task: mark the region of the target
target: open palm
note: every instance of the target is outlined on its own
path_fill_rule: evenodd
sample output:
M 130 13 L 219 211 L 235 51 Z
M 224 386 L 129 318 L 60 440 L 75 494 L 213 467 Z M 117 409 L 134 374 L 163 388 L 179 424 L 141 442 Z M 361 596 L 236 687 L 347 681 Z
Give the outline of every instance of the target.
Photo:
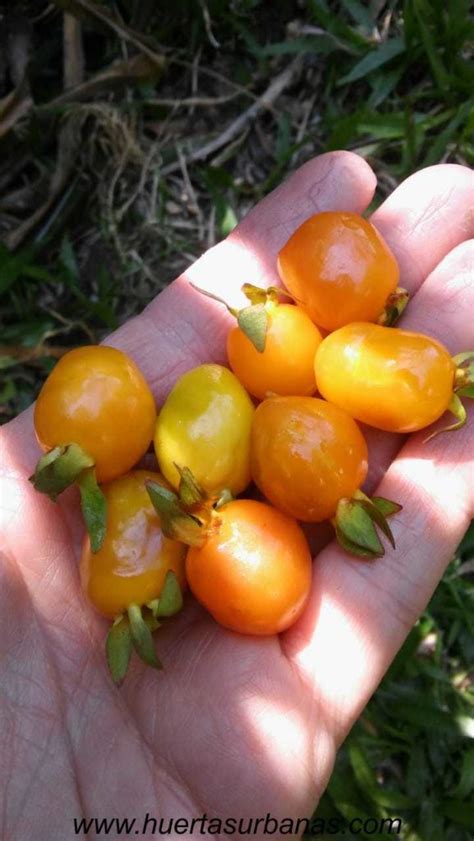
M 408 439 L 366 430 L 371 456 L 370 489 L 404 504 L 403 512 L 392 521 L 398 548 L 372 564 L 350 559 L 331 541 L 317 557 L 310 605 L 299 623 L 279 638 L 246 638 L 221 629 L 188 596 L 184 612 L 156 635 L 165 672 L 157 674 L 135 661 L 123 687 L 117 691 L 106 670 L 103 652 L 106 622 L 96 615 L 80 593 L 77 562 L 82 529 L 74 490 L 66 493 L 57 507 L 35 492 L 27 480 L 38 457 L 29 410 L 0 432 L 0 720 L 0 835 L 9 841 L 74 838 L 74 816 L 136 816 L 140 827 L 146 812 L 155 817 L 234 816 L 308 816 L 330 776 L 336 750 L 377 685 L 404 638 L 430 596 L 473 514 L 473 425 L 423 445 L 421 433 Z M 342 209 L 363 212 L 372 198 L 376 178 L 363 160 L 349 153 L 331 153 L 306 164 L 248 215 L 230 237 L 205 255 L 141 314 L 110 337 L 109 343 L 126 350 L 141 366 L 160 404 L 180 373 L 204 361 L 224 361 L 228 318 L 223 309 L 191 288 L 187 280 L 238 303 L 241 283 L 275 284 L 276 253 L 301 220 L 319 210 Z M 474 346 L 472 315 L 474 309 L 472 219 L 469 215 L 473 186 L 469 171 L 445 164 L 412 175 L 372 217 L 400 261 L 402 283 L 414 296 L 401 323 L 441 339 L 453 354 Z

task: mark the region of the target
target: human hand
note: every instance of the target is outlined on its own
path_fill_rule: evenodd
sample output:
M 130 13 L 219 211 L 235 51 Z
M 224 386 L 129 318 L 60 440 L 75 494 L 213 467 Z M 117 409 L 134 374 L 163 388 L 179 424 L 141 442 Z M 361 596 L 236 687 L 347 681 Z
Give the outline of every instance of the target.
M 103 650 L 106 625 L 85 600 L 79 588 L 78 563 L 82 530 L 75 490 L 65 492 L 56 506 L 35 491 L 27 480 L 38 457 L 30 410 L 0 430 L 0 598 L 1 836 L 11 841 L 34 837 L 51 841 L 73 837 L 73 817 L 94 816 L 159 817 L 258 817 L 270 812 L 276 817 L 308 816 L 329 779 L 336 751 L 376 687 L 419 613 L 423 610 L 474 513 L 472 417 L 463 430 L 422 445 L 423 433 L 408 438 L 367 430 L 371 468 L 367 488 L 404 504 L 392 525 L 398 548 L 372 564 L 354 560 L 331 541 L 316 558 L 311 599 L 303 618 L 280 638 L 248 638 L 223 630 L 188 597 L 184 611 L 159 631 L 159 650 L 166 669 L 158 675 L 135 660 L 120 691 L 108 676 Z M 353 153 L 328 154 L 309 162 L 259 204 L 224 242 L 212 249 L 144 310 L 107 340 L 133 356 L 147 377 L 159 406 L 180 373 L 205 361 L 225 362 L 225 337 L 229 322 L 223 308 L 193 290 L 186 281 L 220 293 L 231 303 L 239 303 L 241 283 L 275 284 L 276 254 L 296 226 L 317 210 L 342 209 L 363 212 L 372 198 L 376 179 L 366 163 Z M 472 316 L 473 308 L 472 175 L 460 166 L 444 165 L 418 172 L 397 189 L 372 218 L 399 260 L 402 283 L 413 296 L 400 324 L 438 337 L 454 354 L 473 345 Z

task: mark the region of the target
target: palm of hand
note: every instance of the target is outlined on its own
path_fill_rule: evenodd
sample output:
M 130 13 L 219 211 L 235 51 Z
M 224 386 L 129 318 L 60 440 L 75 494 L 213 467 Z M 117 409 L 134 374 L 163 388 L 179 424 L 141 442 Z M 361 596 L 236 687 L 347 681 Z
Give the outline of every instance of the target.
M 416 435 L 405 445 L 384 479 L 380 492 L 405 504 L 404 512 L 393 523 L 398 548 L 375 565 L 359 564 L 330 543 L 317 560 L 311 602 L 301 622 L 280 638 L 244 638 L 222 630 L 190 600 L 184 613 L 156 636 L 165 671 L 158 675 L 135 663 L 125 685 L 118 692 L 109 679 L 102 654 L 106 624 L 94 614 L 79 592 L 77 565 L 80 531 L 74 491 L 57 508 L 34 492 L 26 480 L 38 455 L 28 412 L 3 430 L 0 520 L 5 538 L 0 569 L 0 599 L 3 743 L 0 759 L 4 779 L 3 837 L 68 837 L 74 815 L 193 817 L 201 814 L 231 816 L 307 816 L 328 779 L 337 747 L 377 684 L 412 623 L 426 603 L 467 524 L 473 508 L 468 455 L 470 428 L 423 449 Z M 403 283 L 417 293 L 402 324 L 440 337 L 454 354 L 474 343 L 465 316 L 470 311 L 466 281 L 473 250 L 468 238 L 470 174 L 461 168 L 445 166 L 420 173 L 401 186 L 377 213 L 375 221 L 401 261 Z M 295 225 L 317 209 L 340 208 L 362 211 L 370 200 L 374 184 L 369 168 L 357 157 L 341 152 L 309 163 L 251 213 L 228 241 L 207 254 L 185 276 L 197 284 L 218 286 L 224 270 L 236 288 L 245 280 L 272 283 L 275 254 Z M 210 301 L 201 299 L 181 279 L 110 340 L 136 357 L 160 401 L 180 372 L 202 361 L 222 361 L 226 318 Z M 372 462 L 371 486 L 375 486 L 402 445 L 400 437 L 368 433 Z M 214 330 L 202 330 L 203 318 L 213 319 Z M 442 294 L 444 306 L 438 319 L 435 305 Z M 44 808 L 51 791 L 51 809 Z

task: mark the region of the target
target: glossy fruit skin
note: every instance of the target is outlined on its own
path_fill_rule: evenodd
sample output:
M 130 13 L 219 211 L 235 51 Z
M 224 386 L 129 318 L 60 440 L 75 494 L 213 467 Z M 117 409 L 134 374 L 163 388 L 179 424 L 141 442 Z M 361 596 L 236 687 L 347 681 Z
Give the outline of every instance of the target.
M 437 341 L 422 334 L 365 323 L 354 323 L 332 333 L 320 345 L 315 358 L 315 372 L 320 393 L 329 401 L 342 408 L 358 420 L 380 429 L 392 432 L 407 433 L 422 429 L 438 419 L 447 408 L 452 396 L 456 366 L 448 351 Z
M 269 318 L 264 351 L 260 353 L 238 326 L 230 330 L 227 341 L 227 354 L 231 368 L 250 394 L 261 400 L 273 394 L 282 395 L 312 395 L 316 389 L 314 373 L 314 355 L 323 337 L 316 326 L 302 309 L 292 305 L 282 304 L 268 305 L 267 310 Z
M 156 411 L 153 396 L 140 370 L 130 358 L 115 348 L 103 346 L 88 346 L 70 351 L 60 359 L 42 387 L 35 406 L 34 417 L 35 430 L 40 446 L 47 451 L 59 445 L 77 443 L 95 460 L 96 475 L 98 482 L 107 482 L 127 472 L 146 452 L 152 439 L 156 418 Z
M 297 620 L 304 610 L 311 584 L 311 556 L 305 536 L 296 522 L 270 506 L 261 502 L 241 499 L 229 503 L 218 512 L 220 523 L 202 547 L 190 547 L 186 562 L 186 574 L 190 588 L 195 596 L 222 626 L 239 633 L 259 635 L 277 634 L 285 630 Z
M 365 480 L 368 467 L 366 442 L 356 423 L 346 412 L 318 398 L 304 397 L 273 397 L 261 403 L 255 412 L 251 442 L 251 467 L 253 479 L 266 498 L 276 507 L 288 515 L 307 522 L 319 522 L 333 517 L 340 498 L 351 498 Z
M 316 324 L 330 331 L 354 321 L 376 321 L 383 311 L 388 296 L 396 289 L 399 278 L 399 269 L 394 256 L 374 226 L 356 213 L 331 211 L 317 214 L 309 218 L 297 229 L 279 253 L 278 268 L 281 279 L 289 292 L 295 296 Z
M 89 538 L 85 538 L 80 566 L 81 585 L 88 598 L 100 613 L 112 619 L 121 614 L 133 603 L 141 605 L 159 597 L 168 570 L 175 572 L 181 587 L 185 582 L 184 576 L 186 547 L 176 541 L 166 538 L 161 531 L 159 518 L 152 505 L 144 483 L 148 479 L 167 485 L 162 476 L 155 472 L 139 470 L 130 473 L 102 486 L 107 502 L 107 533 L 101 549 L 95 554 L 91 552 Z
M 201 487 L 209 494 L 217 494 L 226 487 L 235 495 L 243 491 L 250 482 L 249 450 L 250 446 L 250 432 L 254 409 L 252 402 L 242 385 L 230 370 L 217 364 L 205 364 L 187 372 L 177 381 L 165 402 L 158 416 L 154 440 L 157 459 L 163 475 L 176 489 L 179 485 L 179 475 L 175 466 L 188 467 Z

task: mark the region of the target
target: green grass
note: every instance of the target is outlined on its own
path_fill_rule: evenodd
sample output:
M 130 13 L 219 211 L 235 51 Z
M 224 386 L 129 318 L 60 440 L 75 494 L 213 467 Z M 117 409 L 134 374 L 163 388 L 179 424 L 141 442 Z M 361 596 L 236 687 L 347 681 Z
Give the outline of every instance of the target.
M 208 34 L 201 5 L 193 0 L 179 0 L 157 13 L 155 3 L 131 1 L 105 4 L 168 61 L 164 73 L 150 65 L 113 90 L 104 85 L 84 102 L 54 103 L 62 93 L 62 11 L 53 8 L 42 19 L 37 3 L 23 2 L 24 30 L 33 29 L 27 74 L 36 107 L 0 140 L 3 164 L 0 168 L 0 237 L 9 242 L 36 211 L 50 188 L 60 183 L 49 208 L 12 251 L 0 248 L 0 304 L 2 385 L 0 389 L 0 420 L 5 421 L 30 403 L 52 360 L 43 347 L 64 347 L 97 339 L 136 311 L 210 243 L 224 236 L 248 209 L 300 163 L 319 152 L 344 146 L 366 156 L 380 178 L 377 202 L 413 170 L 441 160 L 474 161 L 472 134 L 474 126 L 472 49 L 474 25 L 468 18 L 469 3 L 419 0 L 404 3 L 364 4 L 351 0 L 337 4 L 316 0 L 271 4 L 250 0 L 208 3 L 212 32 Z M 272 111 L 262 111 L 256 121 L 207 160 L 188 166 L 191 195 L 181 170 L 163 176 L 162 169 L 176 164 L 178 144 L 184 157 L 214 138 L 242 112 L 298 54 L 305 65 Z M 137 50 L 91 14 L 81 19 L 87 79 L 103 71 L 114 59 L 132 57 Z M 215 106 L 181 107 L 180 102 L 192 95 L 207 98 L 233 96 Z M 7 71 L 0 96 L 12 89 Z M 199 69 L 192 89 L 192 62 Z M 369 10 L 381 6 L 378 16 Z
M 421 0 L 367 4 L 355 0 L 264 3 L 259 0 L 209 0 L 207 6 L 192 0 L 157 5 L 153 0 L 123 0 L 102 5 L 133 31 L 141 44 L 166 58 L 166 69 L 133 63 L 137 48 L 91 14 L 81 19 L 87 81 L 118 59 L 128 62 L 128 77 L 113 86 L 103 81 L 84 99 L 57 100 L 63 93 L 62 60 L 63 12 L 52 5 L 24 0 L 11 12 L 5 4 L 0 43 L 16 25 L 31 46 L 26 52 L 16 51 L 16 66 L 0 67 L 0 99 L 10 92 L 24 69 L 35 106 L 0 137 L 0 240 L 0 283 L 0 422 L 10 419 L 32 402 L 42 380 L 65 348 L 99 339 L 136 312 L 209 245 L 225 236 L 245 212 L 292 170 L 315 154 L 344 146 L 365 156 L 379 177 L 376 205 L 413 170 L 441 161 L 474 163 L 473 49 L 474 29 L 465 0 Z M 471 530 L 426 611 L 344 747 L 317 815 L 401 815 L 405 822 L 404 841 L 468 841 L 474 830 L 473 680 L 473 576 L 462 565 L 474 557 L 474 537 Z M 218 137 L 297 56 L 303 64 L 276 103 L 201 162 L 191 163 L 193 152 Z M 182 103 L 191 97 L 200 99 L 194 106 Z M 37 216 L 49 193 L 52 200 Z M 0 130 L 6 117 L 0 106 Z
M 474 526 L 472 526 L 423 615 L 411 632 L 389 671 L 341 750 L 328 788 L 316 813 L 316 817 L 327 818 L 336 815 L 349 821 L 355 817 L 402 818 L 404 841 L 471 841 L 474 828 L 474 602 Z M 359 833 L 353 835 L 347 831 L 341 838 L 367 839 L 386 838 L 391 836 Z M 321 838 L 339 838 L 337 834 Z

